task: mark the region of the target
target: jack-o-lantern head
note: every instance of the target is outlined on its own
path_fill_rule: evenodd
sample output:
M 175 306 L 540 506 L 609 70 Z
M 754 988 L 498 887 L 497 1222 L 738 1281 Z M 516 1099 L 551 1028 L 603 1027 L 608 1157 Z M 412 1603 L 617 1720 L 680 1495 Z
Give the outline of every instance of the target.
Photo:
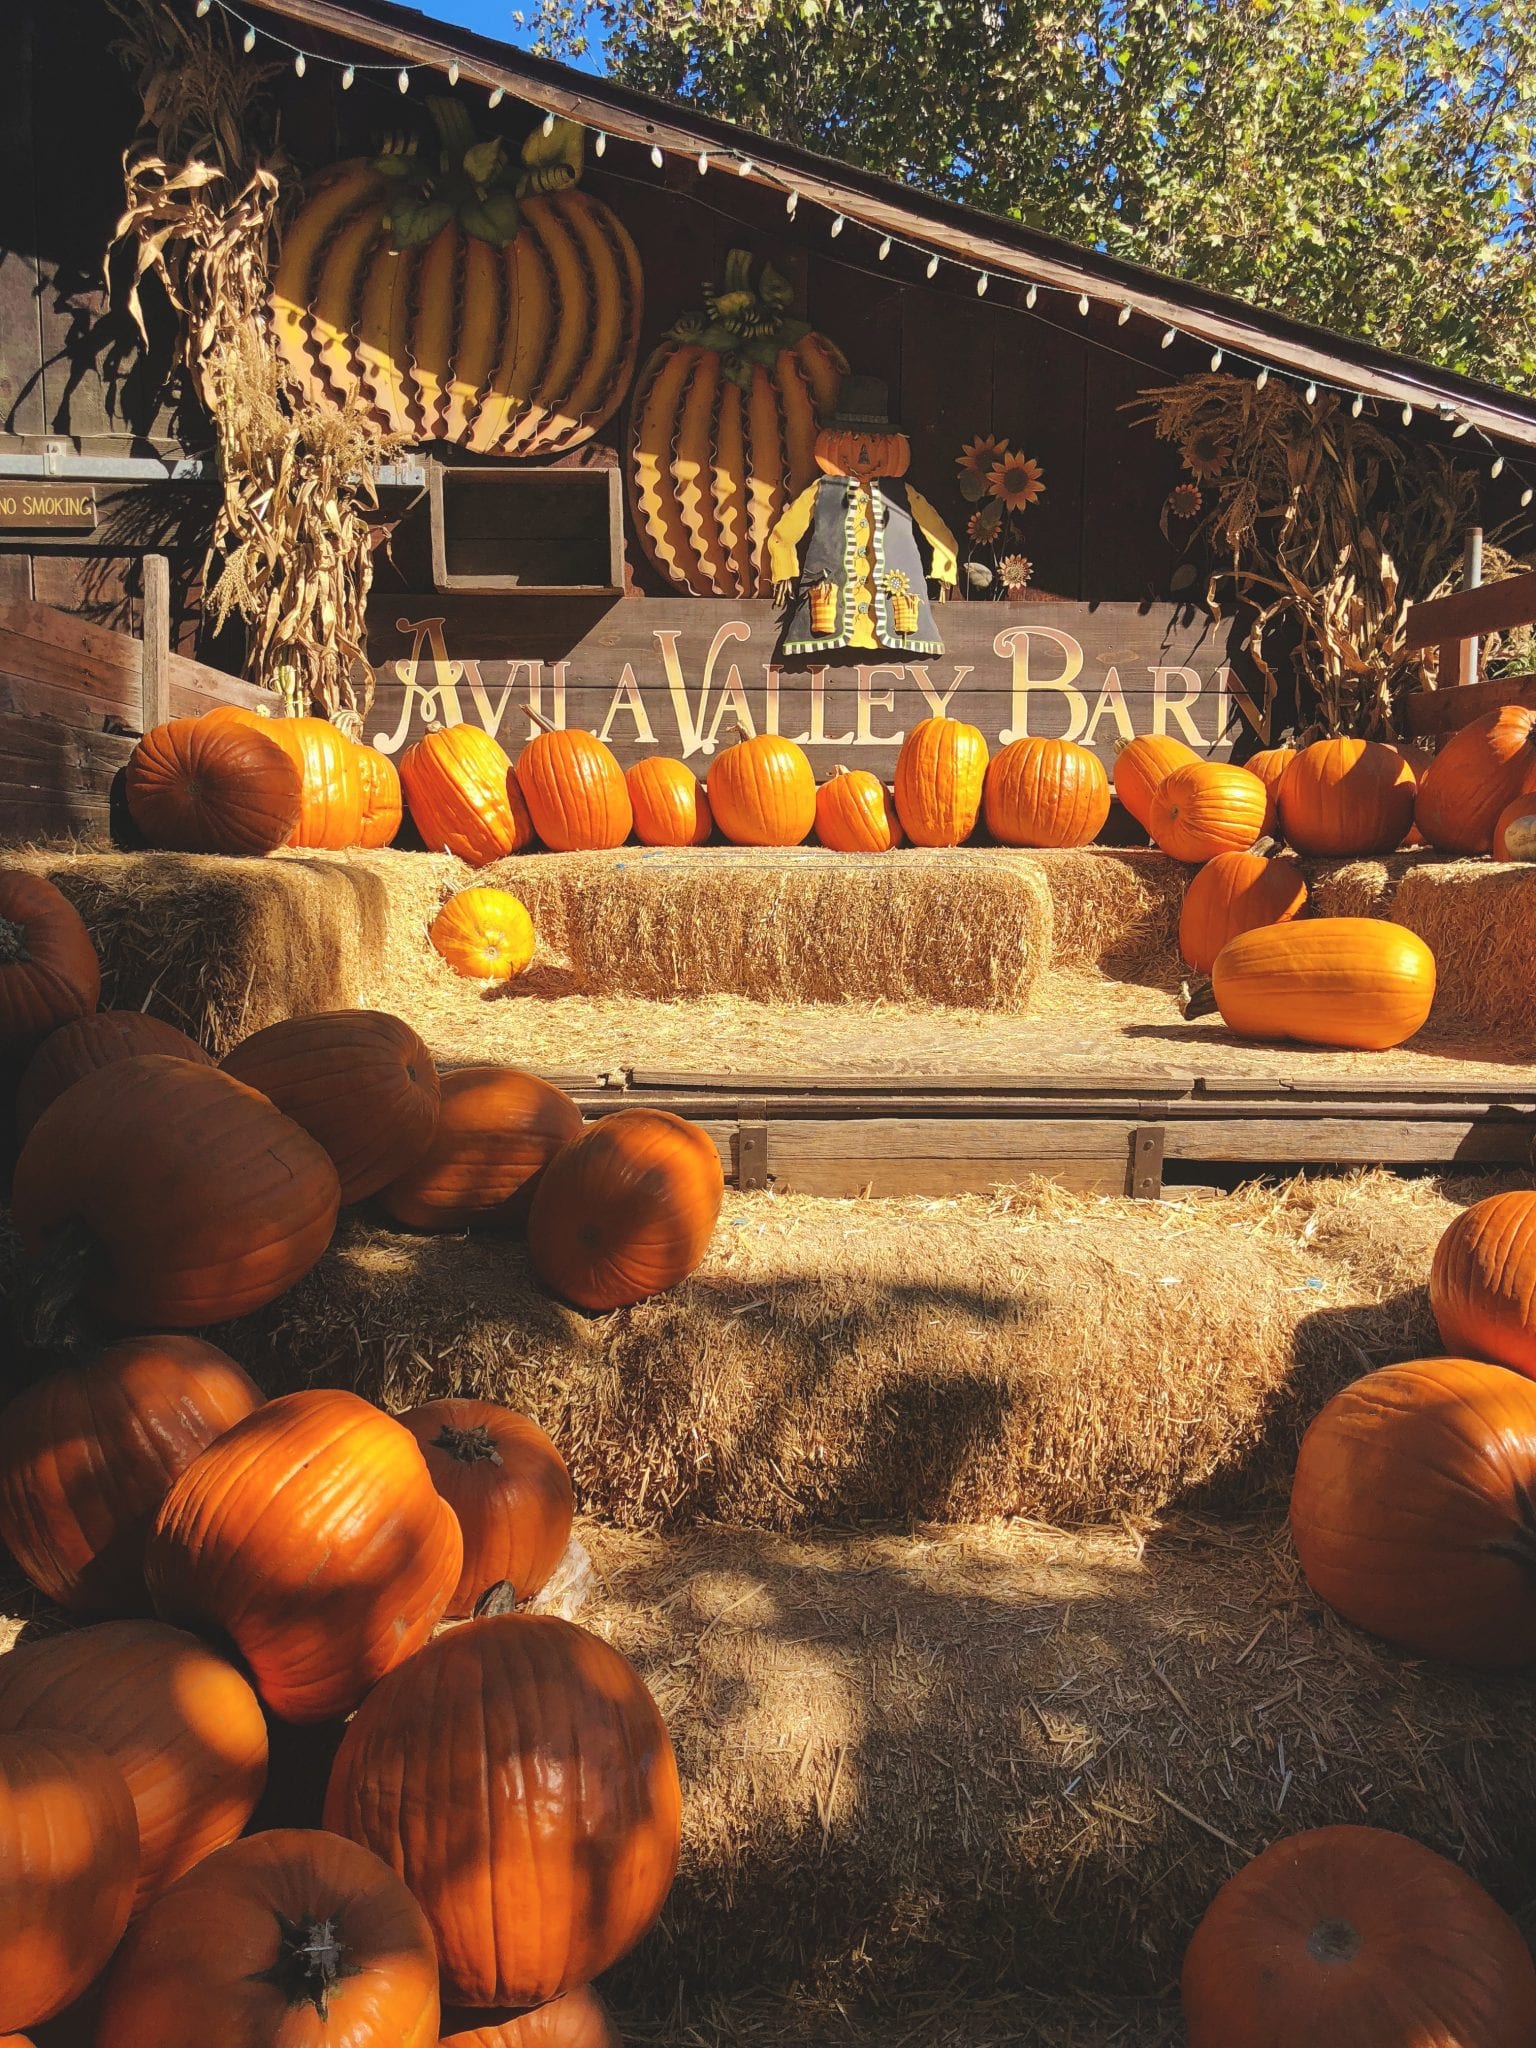
M 837 414 L 820 427 L 814 449 L 818 466 L 827 476 L 850 476 L 866 482 L 878 477 L 901 477 L 908 471 L 911 451 L 907 436 L 889 422 L 886 385 L 878 379 L 850 375 L 842 381 Z

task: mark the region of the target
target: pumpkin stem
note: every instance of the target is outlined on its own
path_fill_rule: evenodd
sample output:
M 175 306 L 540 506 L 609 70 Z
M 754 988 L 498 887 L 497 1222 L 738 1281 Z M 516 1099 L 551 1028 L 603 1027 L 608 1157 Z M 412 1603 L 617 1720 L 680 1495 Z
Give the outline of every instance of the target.
M 318 1920 L 312 1915 L 294 1923 L 277 1913 L 279 1944 L 278 1958 L 268 1971 L 260 1973 L 257 1980 L 270 1983 L 280 1991 L 292 2008 L 311 2004 L 322 2021 L 328 2017 L 329 1996 L 342 1978 L 356 1973 L 356 1966 L 348 1966 L 335 1919 Z
M 510 1580 L 501 1580 L 489 1587 L 476 1602 L 473 1610 L 475 1619 L 500 1617 L 514 1613 L 518 1605 L 518 1594 L 515 1585 Z
M 531 705 L 523 707 L 527 716 L 545 733 L 553 733 L 560 730 L 551 720 Z
M 1214 994 L 1213 983 L 1209 977 L 1201 977 L 1192 984 L 1186 983 L 1180 986 L 1180 1010 L 1186 1021 L 1217 1013 L 1218 1007 Z
M 0 967 L 21 964 L 30 958 L 27 948 L 27 931 L 25 926 L 10 919 L 0 918 Z
M 104 1264 L 104 1252 L 99 1240 L 82 1218 L 72 1217 L 49 1238 L 22 1281 L 19 1305 L 19 1329 L 22 1342 L 33 1350 L 72 1353 L 93 1340 L 84 1303 L 92 1282 Z
M 1307 1941 L 1308 1953 L 1317 1961 L 1328 1964 L 1347 1962 L 1357 1955 L 1362 1945 L 1362 1939 L 1357 1929 L 1346 1921 L 1338 1919 L 1320 1921 L 1314 1928 Z
M 485 1424 L 477 1424 L 465 1430 L 446 1424 L 433 1443 L 434 1447 L 442 1449 L 462 1462 L 469 1463 L 483 1461 L 502 1462 L 494 1441 Z

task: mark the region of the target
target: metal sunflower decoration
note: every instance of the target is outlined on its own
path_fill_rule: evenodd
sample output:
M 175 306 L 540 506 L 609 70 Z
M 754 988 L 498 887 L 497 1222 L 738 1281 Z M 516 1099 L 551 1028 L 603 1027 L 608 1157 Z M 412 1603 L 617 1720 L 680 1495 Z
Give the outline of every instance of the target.
M 1021 600 L 1033 574 L 1033 565 L 1022 549 L 1024 516 L 1046 489 L 1039 462 L 1013 449 L 1004 437 L 980 434 L 962 447 L 957 463 L 960 496 L 977 508 L 968 519 L 966 533 L 973 545 L 963 567 L 971 593 L 1016 602 Z

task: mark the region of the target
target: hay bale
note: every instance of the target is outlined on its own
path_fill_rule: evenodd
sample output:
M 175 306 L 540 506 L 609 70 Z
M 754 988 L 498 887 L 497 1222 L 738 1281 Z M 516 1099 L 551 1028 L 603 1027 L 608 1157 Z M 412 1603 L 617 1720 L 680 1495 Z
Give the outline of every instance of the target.
M 1177 951 L 1178 918 L 1191 870 L 1153 849 L 1094 848 L 1043 850 L 1030 857 L 1039 862 L 1051 893 L 1053 908 L 1052 971 L 1091 970 L 1113 978 L 1176 986 L 1182 972 Z

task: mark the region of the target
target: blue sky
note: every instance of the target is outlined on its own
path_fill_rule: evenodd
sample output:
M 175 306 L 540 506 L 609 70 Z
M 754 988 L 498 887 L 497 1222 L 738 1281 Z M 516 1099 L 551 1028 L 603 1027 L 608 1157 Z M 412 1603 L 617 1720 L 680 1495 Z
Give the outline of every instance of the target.
M 512 18 L 516 0 L 412 0 L 414 4 L 425 14 L 503 41 L 522 43 L 527 39 Z M 597 69 L 590 59 L 584 62 L 583 68 Z

